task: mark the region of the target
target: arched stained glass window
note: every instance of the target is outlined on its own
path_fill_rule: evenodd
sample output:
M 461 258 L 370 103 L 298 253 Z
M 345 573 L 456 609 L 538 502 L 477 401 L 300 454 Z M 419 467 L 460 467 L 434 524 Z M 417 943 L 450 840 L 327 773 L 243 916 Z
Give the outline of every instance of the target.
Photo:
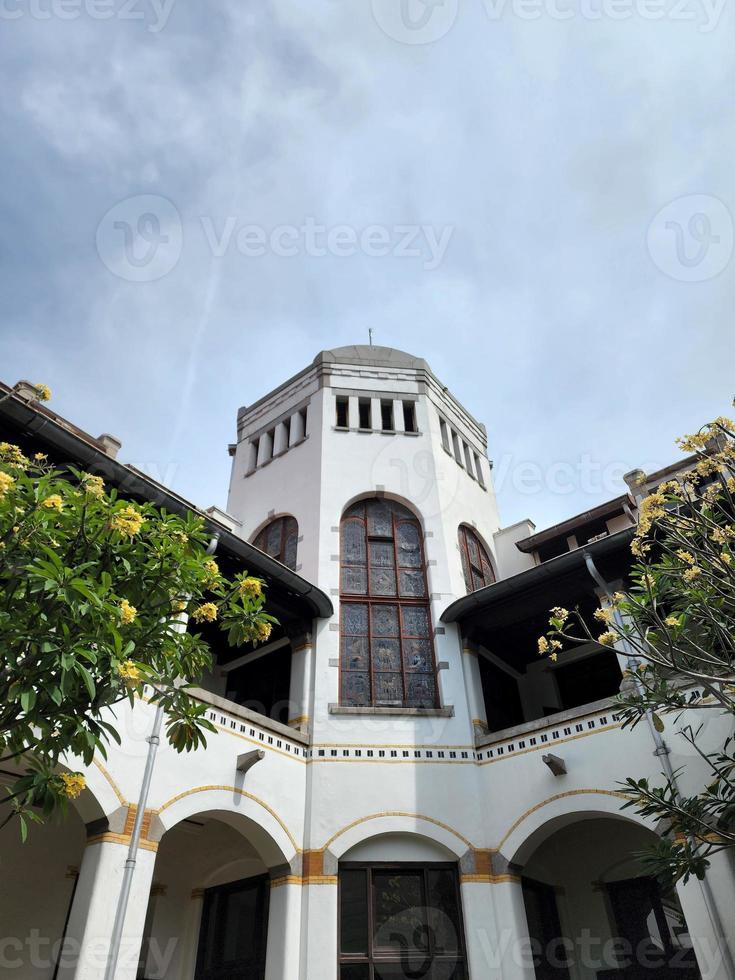
M 468 593 L 478 590 L 494 583 L 496 579 L 491 560 L 485 548 L 472 528 L 464 524 L 459 526 L 459 545 L 465 582 Z
M 345 512 L 341 525 L 341 704 L 346 705 L 403 705 L 411 707 L 436 707 L 437 688 L 421 526 L 415 516 L 403 506 L 388 500 L 377 498 L 357 502 Z
M 298 527 L 296 519 L 291 516 L 283 516 L 275 519 L 265 526 L 254 539 L 253 544 L 260 550 L 279 561 L 290 569 L 295 570 L 297 561 Z

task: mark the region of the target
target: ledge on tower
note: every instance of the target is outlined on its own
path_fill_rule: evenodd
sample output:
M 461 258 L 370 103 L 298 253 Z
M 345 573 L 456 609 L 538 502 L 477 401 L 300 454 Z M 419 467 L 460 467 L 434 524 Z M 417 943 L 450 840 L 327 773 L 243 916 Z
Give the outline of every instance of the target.
M 401 369 L 430 370 L 428 363 L 423 359 L 393 348 L 370 345 L 350 345 L 322 351 L 314 358 L 313 364 L 317 365 L 333 363 L 339 363 L 381 367 L 389 367 Z

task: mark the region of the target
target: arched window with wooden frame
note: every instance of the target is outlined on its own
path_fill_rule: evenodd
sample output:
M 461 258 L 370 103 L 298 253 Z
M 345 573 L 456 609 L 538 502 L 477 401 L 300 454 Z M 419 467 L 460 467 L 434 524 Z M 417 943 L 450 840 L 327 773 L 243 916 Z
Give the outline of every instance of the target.
M 437 684 L 421 523 L 405 506 L 383 498 L 371 498 L 352 505 L 344 514 L 341 524 L 341 621 L 340 700 L 343 705 L 437 707 Z
M 277 560 L 290 569 L 295 570 L 297 562 L 298 530 L 298 524 L 295 518 L 289 515 L 285 515 L 274 519 L 259 532 L 253 541 L 255 547 Z
M 459 545 L 463 571 L 467 592 L 470 593 L 494 583 L 496 579 L 492 562 L 485 548 L 475 531 L 467 525 L 463 524 L 459 528 Z

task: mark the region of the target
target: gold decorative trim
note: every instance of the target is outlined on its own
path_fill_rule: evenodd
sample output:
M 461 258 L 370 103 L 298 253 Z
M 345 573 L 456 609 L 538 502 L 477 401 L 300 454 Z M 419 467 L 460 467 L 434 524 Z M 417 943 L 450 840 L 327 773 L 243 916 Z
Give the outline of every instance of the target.
M 467 848 L 472 848 L 471 842 L 452 827 L 436 819 L 420 814 L 401 811 L 386 811 L 369 815 L 358 819 L 347 825 L 330 837 L 324 846 L 324 850 L 328 849 L 334 841 L 348 831 L 361 824 L 373 820 L 391 817 L 401 817 L 415 819 L 427 822 L 437 826 L 451 833 L 465 844 Z
M 294 727 L 298 725 L 304 724 L 308 724 L 310 720 L 310 716 L 300 716 L 300 717 L 289 719 L 287 723 L 288 727 Z
M 106 832 L 94 836 L 87 839 L 86 846 L 88 847 L 98 843 L 114 843 L 129 847 L 131 839 L 130 835 Z M 139 842 L 139 849 L 157 852 L 158 848 L 158 843 L 142 839 Z
M 271 881 L 270 887 L 273 888 L 289 885 L 309 886 L 314 885 L 338 885 L 338 877 L 325 875 L 319 876 L 304 877 L 289 875 Z
M 558 800 L 575 796 L 589 794 L 609 796 L 625 800 L 630 798 L 625 794 L 617 791 L 589 788 L 571 790 L 557 794 L 533 806 L 523 813 L 511 826 L 507 832 L 503 837 L 495 850 L 496 852 L 501 850 L 504 844 L 521 823 L 530 815 L 547 805 Z
M 302 644 L 296 647 L 292 647 L 292 654 L 298 653 L 307 650 L 313 649 L 314 643 L 308 643 Z
M 512 753 L 477 762 L 477 765 L 482 766 L 504 761 L 526 754 L 543 750 L 548 750 L 552 744 L 558 745 L 570 742 L 575 740 L 592 736 L 597 734 L 616 730 L 622 728 L 622 723 L 614 723 L 609 725 L 568 736 L 556 740 L 552 743 L 548 742 L 520 750 L 516 750 Z M 487 751 L 493 746 L 483 746 L 477 751 Z M 533 736 L 526 735 L 517 737 L 521 740 L 526 739 Z M 576 723 L 576 719 L 572 719 L 572 723 Z
M 101 762 L 96 757 L 93 762 L 111 786 L 120 803 L 124 806 L 128 805 L 128 803 L 119 787 L 109 772 Z
M 164 811 L 183 798 L 200 793 L 212 791 L 223 791 L 247 798 L 261 806 L 274 818 L 283 830 L 296 851 L 300 853 L 300 849 L 293 835 L 279 815 L 265 802 L 252 794 L 231 785 L 215 784 L 195 787 L 178 794 L 167 801 L 152 813 L 160 814 Z
M 489 884 L 512 883 L 521 883 L 521 877 L 508 874 L 498 875 L 476 874 L 460 874 L 460 883 L 485 883 Z

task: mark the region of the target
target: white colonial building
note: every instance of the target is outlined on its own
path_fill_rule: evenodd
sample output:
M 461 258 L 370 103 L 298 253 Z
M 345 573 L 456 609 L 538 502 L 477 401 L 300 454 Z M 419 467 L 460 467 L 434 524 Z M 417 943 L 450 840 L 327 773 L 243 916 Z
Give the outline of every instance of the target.
M 622 680 L 623 654 L 580 649 L 553 664 L 535 652 L 553 604 L 590 611 L 626 579 L 637 498 L 665 475 L 540 534 L 529 521 L 502 529 L 494 495 L 486 432 L 419 358 L 389 348 L 357 346 L 321 352 L 307 368 L 238 414 L 227 512 L 206 511 L 221 566 L 263 576 L 279 627 L 265 647 L 233 649 L 212 632 L 217 664 L 198 692 L 218 730 L 203 750 L 180 757 L 162 739 L 146 804 L 117 978 L 152 980 L 517 980 L 699 977 L 734 980 L 728 944 L 735 930 L 735 872 L 729 855 L 716 856 L 707 878 L 667 892 L 645 876 L 635 856 L 658 832 L 623 804 L 619 784 L 628 776 L 660 777 L 663 751 L 645 725 L 623 732 L 613 702 Z M 119 715 L 124 741 L 86 771 L 88 787 L 67 819 L 36 828 L 24 847 L 11 826 L 0 832 L 0 978 L 102 980 L 144 768 L 154 711 L 142 701 Z M 2 437 L 40 446 L 52 459 L 81 463 L 128 494 L 180 511 L 194 508 L 117 458 L 110 437 L 94 439 L 38 405 L 11 398 L 0 406 Z M 669 760 L 689 787 L 706 778 L 671 722 L 664 735 Z M 726 721 L 713 718 L 702 737 L 717 745 Z

